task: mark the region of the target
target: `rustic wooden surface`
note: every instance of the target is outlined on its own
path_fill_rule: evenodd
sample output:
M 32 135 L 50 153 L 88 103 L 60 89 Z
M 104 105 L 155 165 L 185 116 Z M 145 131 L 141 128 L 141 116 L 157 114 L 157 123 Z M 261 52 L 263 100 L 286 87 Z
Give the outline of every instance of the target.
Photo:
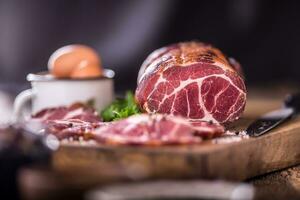
M 273 173 L 271 173 L 250 179 L 247 182 L 253 185 L 256 189 L 256 199 L 300 199 L 300 165 L 277 171 Z
M 220 178 L 228 180 L 245 180 L 249 178 L 292 166 L 300 162 L 300 118 L 296 118 L 289 121 L 265 135 L 257 138 L 244 139 L 241 141 L 223 144 L 213 144 L 210 140 L 202 145 L 186 146 L 154 147 L 139 147 L 135 146 L 123 147 L 101 146 L 92 147 L 76 145 L 64 145 L 54 154 L 53 161 L 54 168 L 61 171 L 69 173 L 83 171 L 88 172 L 89 176 L 85 176 L 86 180 L 80 179 L 79 182 L 82 181 L 86 183 L 93 182 L 97 182 L 99 175 L 108 169 L 112 169 L 118 172 L 120 177 L 136 180 L 148 178 Z M 259 98 L 254 95 L 249 99 L 244 117 L 231 127 L 235 129 L 243 129 L 254 119 L 259 115 L 270 110 L 280 107 L 282 98 Z

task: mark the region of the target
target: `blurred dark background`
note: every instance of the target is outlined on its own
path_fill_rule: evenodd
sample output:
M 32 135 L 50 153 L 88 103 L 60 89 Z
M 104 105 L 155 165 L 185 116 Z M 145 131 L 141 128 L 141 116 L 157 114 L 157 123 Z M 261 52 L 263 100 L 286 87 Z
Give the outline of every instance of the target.
M 49 56 L 58 48 L 67 44 L 78 43 L 90 45 L 100 53 L 105 67 L 114 69 L 117 73 L 116 80 L 116 90 L 134 89 L 136 85 L 136 78 L 140 65 L 149 53 L 155 49 L 170 43 L 195 39 L 213 44 L 228 55 L 237 59 L 243 66 L 246 76 L 248 85 L 278 82 L 298 82 L 300 78 L 300 68 L 298 64 L 300 48 L 300 1 L 250 0 L 197 1 L 163 0 L 72 0 L 68 1 L 56 0 L 47 1 L 33 0 L 22 1 L 12 0 L 0 0 L 0 87 L 5 90 L 9 90 L 17 92 L 30 86 L 25 79 L 26 74 L 46 70 Z
M 8 113 L 12 112 L 12 104 L 14 95 L 31 86 L 26 81 L 26 75 L 31 72 L 37 72 L 46 70 L 49 56 L 57 49 L 65 45 L 76 43 L 86 44 L 94 48 L 100 53 L 105 68 L 110 68 L 116 71 L 115 85 L 117 93 L 129 89 L 135 89 L 137 74 L 140 66 L 149 53 L 162 46 L 180 41 L 197 40 L 213 44 L 229 56 L 236 58 L 241 64 L 246 75 L 247 86 L 291 83 L 296 84 L 300 82 L 300 68 L 298 59 L 300 59 L 300 1 L 294 0 L 285 1 L 281 0 L 212 0 L 208 1 L 200 0 L 47 0 L 0 0 L 0 124 L 9 120 Z M 8 155 L 8 159 L 2 159 L 2 163 L 7 164 L 0 171 L 5 173 L 7 168 L 10 173 L 1 179 L 4 186 L 0 188 L 7 190 L 11 184 L 16 184 L 14 179 L 7 180 L 15 171 L 13 160 L 18 158 L 19 148 L 12 152 L 10 148 L 2 154 Z M 27 163 L 29 159 L 25 154 L 22 158 L 21 162 Z

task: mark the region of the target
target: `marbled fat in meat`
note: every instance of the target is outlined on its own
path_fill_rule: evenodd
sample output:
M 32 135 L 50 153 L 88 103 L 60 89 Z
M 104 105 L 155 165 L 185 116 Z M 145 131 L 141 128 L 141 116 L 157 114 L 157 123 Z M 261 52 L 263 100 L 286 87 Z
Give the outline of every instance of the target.
M 224 123 L 231 122 L 239 118 L 243 112 L 246 102 L 246 90 L 240 65 L 235 60 L 227 58 L 221 51 L 215 48 L 210 45 L 198 42 L 185 42 L 161 48 L 151 53 L 141 67 L 138 79 L 138 86 L 136 90 L 136 100 L 143 110 L 149 113 L 163 113 L 183 116 L 188 118 L 192 121 L 197 121 L 201 120 L 219 123 Z

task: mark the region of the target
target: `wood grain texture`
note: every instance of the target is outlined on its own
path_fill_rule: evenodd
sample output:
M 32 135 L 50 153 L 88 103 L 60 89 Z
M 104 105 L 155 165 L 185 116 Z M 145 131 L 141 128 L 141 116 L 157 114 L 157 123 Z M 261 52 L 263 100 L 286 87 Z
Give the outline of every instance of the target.
M 148 178 L 202 178 L 211 179 L 220 178 L 230 180 L 243 180 L 280 169 L 295 165 L 300 163 L 300 117 L 291 120 L 285 123 L 263 136 L 256 138 L 243 139 L 237 142 L 227 143 L 213 144 L 212 141 L 207 141 L 201 145 L 185 146 L 150 147 L 132 146 L 82 146 L 75 144 L 64 145 L 53 155 L 53 165 L 55 169 L 69 173 L 81 171 L 89 172 L 89 176 L 84 178 L 89 180 L 99 178 L 97 175 L 102 174 L 107 171 L 113 171 L 118 172 L 120 177 L 136 180 Z M 245 111 L 245 117 L 236 123 L 230 128 L 242 130 L 253 120 L 254 116 L 251 111 L 255 106 L 255 113 L 264 112 L 277 107 L 280 105 L 280 101 L 272 103 L 272 107 L 262 106 L 256 101 L 249 100 L 248 107 L 252 108 Z M 251 103 L 255 102 L 255 105 Z

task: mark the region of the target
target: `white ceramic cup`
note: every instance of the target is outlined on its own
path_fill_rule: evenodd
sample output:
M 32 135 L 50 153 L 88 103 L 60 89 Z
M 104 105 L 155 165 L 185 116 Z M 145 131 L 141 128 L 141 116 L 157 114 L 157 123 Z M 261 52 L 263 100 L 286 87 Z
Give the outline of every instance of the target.
M 114 97 L 114 91 L 113 82 L 114 72 L 108 69 L 104 69 L 104 76 L 99 78 L 83 79 L 57 79 L 50 75 L 45 73 L 31 74 L 27 75 L 27 80 L 31 82 L 32 88 L 21 92 L 22 93 L 18 94 L 14 102 L 13 122 L 17 122 L 23 119 L 23 109 L 26 103 L 31 100 L 32 102 L 32 106 L 31 113 L 33 114 L 43 109 L 48 108 L 60 106 L 67 106 L 73 103 L 78 102 L 82 102 L 93 101 L 94 105 L 97 110 L 101 110 L 111 103 Z

